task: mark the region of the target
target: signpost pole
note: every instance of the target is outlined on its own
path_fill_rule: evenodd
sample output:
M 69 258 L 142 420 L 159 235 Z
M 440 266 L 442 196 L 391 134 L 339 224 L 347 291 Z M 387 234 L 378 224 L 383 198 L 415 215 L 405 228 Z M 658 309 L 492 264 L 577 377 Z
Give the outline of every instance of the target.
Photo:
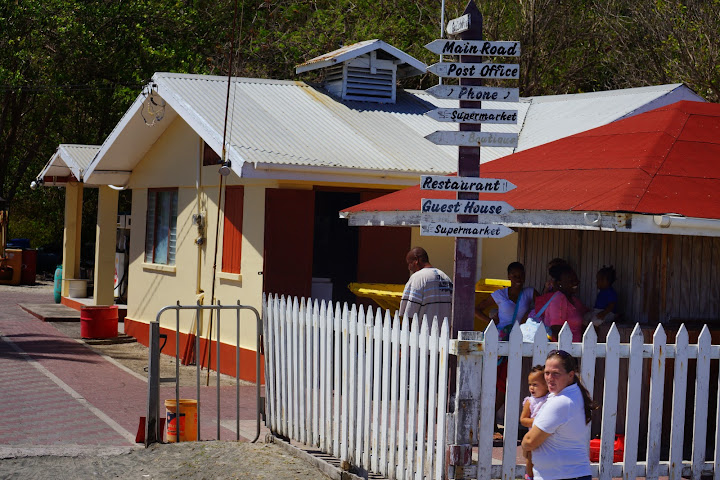
M 457 331 L 468 331 L 474 329 L 475 284 L 476 278 L 478 242 L 477 238 L 458 237 L 455 241 L 454 266 L 454 283 L 451 331 L 452 338 L 457 338 Z M 480 147 L 460 146 L 458 160 L 458 176 L 479 177 L 480 167 Z M 473 0 L 470 0 L 463 14 L 470 16 L 469 29 L 459 34 L 462 40 L 483 40 L 482 28 L 483 20 L 482 15 Z M 475 78 L 460 78 L 460 86 L 480 86 L 483 80 Z M 461 123 L 459 127 L 461 131 L 481 131 L 481 124 Z M 481 108 L 481 101 L 460 100 L 460 108 Z M 482 62 L 482 56 L 466 55 L 460 55 L 460 62 L 475 63 Z M 458 215 L 456 220 L 460 223 L 470 223 L 478 221 L 478 217 L 474 215 Z M 477 193 L 457 192 L 457 199 L 477 199 Z

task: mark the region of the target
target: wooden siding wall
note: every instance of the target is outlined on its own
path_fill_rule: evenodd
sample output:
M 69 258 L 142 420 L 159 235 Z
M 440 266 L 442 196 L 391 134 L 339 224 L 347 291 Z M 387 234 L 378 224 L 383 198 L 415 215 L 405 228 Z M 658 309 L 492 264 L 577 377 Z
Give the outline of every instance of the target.
M 526 284 L 540 290 L 547 277 L 547 264 L 553 257 L 565 258 L 575 269 L 580 280 L 580 297 L 586 305 L 593 306 L 596 295 L 596 272 L 605 265 L 614 265 L 618 277 L 614 285 L 619 297 L 618 312 L 623 314 L 625 322 L 635 323 L 704 322 L 720 319 L 720 238 L 688 236 L 641 234 L 571 230 L 535 229 L 519 229 L 518 260 L 525 265 L 527 276 Z

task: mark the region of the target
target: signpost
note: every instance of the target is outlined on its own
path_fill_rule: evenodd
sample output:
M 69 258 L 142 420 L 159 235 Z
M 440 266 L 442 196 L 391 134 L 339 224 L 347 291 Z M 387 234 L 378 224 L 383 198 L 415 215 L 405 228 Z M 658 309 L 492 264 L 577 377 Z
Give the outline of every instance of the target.
M 478 223 L 478 215 L 497 215 L 511 211 L 512 207 L 504 202 L 487 202 L 479 199 L 479 193 L 504 193 L 516 187 L 508 180 L 480 178 L 480 147 L 517 147 L 517 134 L 481 131 L 481 123 L 517 123 L 517 110 L 482 110 L 481 101 L 518 101 L 517 89 L 490 88 L 481 86 L 482 78 L 503 79 L 519 79 L 519 66 L 515 64 L 483 63 L 483 56 L 515 57 L 520 55 L 520 44 L 516 42 L 485 42 L 482 37 L 482 16 L 474 1 L 470 0 L 462 17 L 449 21 L 447 28 L 449 35 L 461 33 L 461 40 L 436 40 L 425 46 L 430 50 L 441 55 L 458 55 L 460 62 L 439 62 L 427 69 L 441 77 L 459 78 L 459 86 L 442 85 L 431 88 L 430 93 L 437 98 L 459 99 L 459 108 L 438 109 L 427 114 L 438 121 L 459 123 L 459 131 L 437 131 L 427 136 L 428 140 L 440 145 L 459 145 L 457 177 L 424 176 L 420 187 L 426 190 L 449 190 L 457 192 L 457 200 L 422 199 L 423 214 L 443 214 L 456 216 L 457 222 L 421 222 L 421 235 L 455 237 L 453 306 L 451 324 L 451 337 L 457 339 L 457 331 L 474 330 L 475 285 L 477 262 L 477 238 L 501 238 L 514 232 L 502 224 Z M 479 464 L 487 471 L 491 462 L 491 451 L 481 451 L 477 465 L 472 460 L 472 443 L 482 434 L 489 434 L 492 418 L 483 418 L 478 431 L 480 406 L 472 391 L 455 391 L 454 357 L 450 358 L 451 371 L 449 389 L 451 400 L 456 392 L 452 439 L 448 439 L 446 473 L 448 478 L 484 477 L 483 472 L 478 475 Z
M 442 63 L 436 63 L 427 67 L 427 70 L 441 77 L 466 78 L 497 79 L 519 79 L 519 64 L 481 63 L 466 63 L 444 62 Z
M 426 115 L 440 122 L 469 123 L 506 124 L 517 124 L 517 110 L 477 109 L 445 108 L 441 108 L 427 112 Z
M 502 238 L 515 232 L 513 230 L 503 225 L 495 224 L 465 223 L 444 222 L 430 223 L 421 222 L 421 235 L 426 236 L 459 237 L 490 238 Z
M 426 92 L 437 98 L 446 99 L 452 99 L 476 101 L 511 102 L 519 102 L 519 88 L 503 88 L 475 86 L 437 85 L 427 89 Z
M 424 137 L 437 145 L 454 145 L 472 147 L 478 147 L 482 146 L 493 147 L 517 147 L 518 143 L 518 134 L 514 133 L 486 132 L 482 132 L 476 131 L 472 132 L 454 131 L 436 131 Z
M 505 193 L 516 188 L 515 184 L 503 179 L 467 177 L 454 177 L 425 175 L 421 177 L 421 190 L 451 191 L 477 193 Z
M 457 200 L 427 199 L 422 199 L 421 208 L 421 213 L 442 213 L 457 214 L 476 215 L 480 214 L 485 215 L 499 215 L 512 212 L 515 208 L 503 201 Z
M 425 48 L 436 54 L 443 55 L 471 55 L 494 56 L 509 56 L 516 57 L 520 55 L 520 42 L 509 41 L 501 42 L 462 40 L 439 39 L 426 44 Z
M 446 29 L 447 35 L 454 35 L 465 32 L 469 30 L 471 21 L 469 13 L 448 22 Z
M 511 211 L 513 207 L 504 202 L 487 202 L 478 199 L 478 193 L 506 193 L 516 187 L 508 180 L 479 178 L 480 168 L 480 147 L 517 147 L 519 136 L 515 133 L 481 131 L 481 124 L 517 124 L 519 111 L 512 109 L 481 109 L 481 101 L 515 102 L 519 100 L 518 88 L 483 87 L 480 79 L 519 79 L 519 64 L 487 63 L 482 57 L 519 57 L 521 49 L 518 41 L 485 41 L 482 37 L 482 16 L 474 3 L 470 0 L 462 17 L 449 21 L 446 30 L 449 35 L 461 34 L 459 39 L 439 39 L 426 44 L 427 49 L 441 56 L 441 61 L 427 68 L 438 76 L 459 79 L 459 85 L 438 85 L 427 91 L 438 98 L 459 100 L 459 108 L 438 108 L 426 114 L 437 121 L 459 124 L 459 131 L 436 131 L 424 137 L 437 145 L 459 145 L 458 177 L 422 176 L 421 189 L 430 190 L 457 191 L 457 200 L 422 199 L 422 213 L 455 215 L 457 223 L 449 222 L 421 223 L 421 235 L 456 237 L 453 306 L 451 330 L 454 339 L 459 330 L 473 330 L 475 274 L 477 265 L 477 238 L 501 238 L 513 232 L 505 226 L 478 222 L 478 215 L 498 215 Z M 459 56 L 458 62 L 443 62 L 442 55 Z

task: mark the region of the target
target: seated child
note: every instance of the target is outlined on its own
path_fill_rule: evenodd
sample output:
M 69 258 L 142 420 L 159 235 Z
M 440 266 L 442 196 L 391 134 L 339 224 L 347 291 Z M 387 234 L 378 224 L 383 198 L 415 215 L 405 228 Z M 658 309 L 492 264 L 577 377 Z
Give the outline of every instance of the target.
M 616 279 L 616 272 L 613 266 L 604 266 L 597 274 L 597 284 L 598 292 L 593 311 L 589 312 L 586 317 L 587 323 L 592 322 L 594 326 L 598 326 L 605 322 L 611 323 L 615 318 L 616 307 L 618 298 L 617 294 L 612 285 Z
M 532 428 L 535 417 L 548 397 L 548 388 L 544 378 L 544 365 L 536 365 L 531 370 L 528 376 L 528 384 L 530 395 L 523 400 L 523 409 L 520 418 L 520 424 L 527 428 Z M 525 480 L 531 480 L 533 477 L 533 469 L 531 452 L 527 452 L 527 457 Z

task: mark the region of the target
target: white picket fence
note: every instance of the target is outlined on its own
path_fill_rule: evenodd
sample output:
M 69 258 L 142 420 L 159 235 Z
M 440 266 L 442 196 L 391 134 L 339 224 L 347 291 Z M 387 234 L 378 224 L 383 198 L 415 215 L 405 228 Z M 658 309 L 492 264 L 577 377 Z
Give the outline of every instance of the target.
M 343 306 L 272 296 L 263 305 L 268 425 L 275 434 L 315 447 L 360 469 L 399 479 L 445 479 L 449 468 L 451 478 L 504 479 L 523 478 L 525 466 L 517 463 L 520 401 L 527 393 L 522 358 L 532 358 L 532 365 L 543 363 L 550 349 L 564 349 L 580 360 L 582 381 L 601 406 L 601 446 L 599 462 L 592 465 L 594 476 L 601 479 L 645 477 L 652 480 L 663 476 L 675 480 L 711 475 L 720 480 L 720 429 L 717 421 L 720 399 L 715 373 L 711 384 L 711 362 L 720 359 L 720 345 L 712 345 L 708 326 L 703 327 L 696 344 L 689 344 L 688 330 L 682 325 L 671 345 L 662 326 L 655 328 L 653 343 L 645 344 L 640 326 L 636 324 L 628 343 L 621 343 L 619 330 L 613 324 L 603 344 L 599 342 L 594 328 L 589 326 L 581 342 L 572 344 L 572 335 L 567 325 L 561 330 L 558 342 L 550 342 L 540 330 L 533 343 L 523 343 L 519 327 L 513 330 L 507 342 L 498 341 L 498 332 L 492 324 L 483 332 L 460 332 L 458 340 L 448 340 L 448 322 L 402 321 L 386 312 Z M 502 459 L 494 459 L 492 444 L 498 356 L 508 356 Z M 457 357 L 457 393 L 452 414 L 446 414 L 449 354 Z M 623 462 L 613 463 L 614 435 L 623 431 L 625 438 Z M 596 370 L 602 373 L 603 392 L 594 392 Z M 687 402 L 688 378 L 694 381 L 694 401 Z M 673 378 L 666 378 L 666 360 L 672 362 Z M 694 375 L 689 375 L 689 362 L 695 363 Z M 466 444 L 467 450 L 453 450 L 454 446 Z M 446 448 L 451 462 L 445 466 Z
M 272 296 L 263 305 L 268 425 L 273 433 L 316 447 L 362 470 L 400 479 L 443 478 L 445 451 L 445 414 L 447 401 L 449 330 L 447 322 L 407 321 L 367 309 L 336 305 Z
M 720 345 L 711 345 L 711 332 L 704 326 L 695 345 L 689 344 L 688 333 L 684 325 L 678 330 L 674 344 L 668 344 L 663 326 L 656 327 L 652 344 L 645 344 L 640 325 L 635 326 L 628 343 L 621 343 L 619 331 L 613 324 L 604 343 L 599 343 L 595 330 L 591 325 L 586 331 L 581 343 L 572 343 L 572 335 L 568 326 L 564 326 L 557 342 L 549 342 L 543 331 L 538 331 L 534 343 L 523 343 L 520 329 L 515 327 L 507 342 L 499 342 L 496 328 L 492 324 L 483 332 L 461 332 L 459 341 L 452 342 L 451 353 L 458 353 L 458 402 L 467 396 L 466 392 L 480 392 L 479 401 L 464 404 L 471 409 L 477 409 L 480 414 L 471 421 L 476 430 L 471 433 L 460 418 L 466 413 L 456 406 L 454 439 L 449 437 L 448 443 L 462 443 L 474 437 L 478 439 L 477 462 L 471 460 L 456 478 L 501 479 L 522 478 L 524 466 L 516 464 L 519 408 L 506 408 L 504 420 L 504 443 L 502 461 L 492 460 L 492 441 L 498 356 L 508 356 L 508 366 L 505 406 L 516 406 L 527 393 L 526 379 L 521 377 L 522 357 L 532 357 L 532 365 L 543 364 L 550 350 L 557 348 L 567 351 L 581 361 L 581 378 L 591 394 L 601 405 L 601 446 L 599 463 L 593 464 L 594 477 L 601 479 L 645 477 L 652 480 L 665 475 L 672 480 L 680 480 L 682 476 L 698 480 L 703 475 L 714 475 L 715 480 L 720 478 L 720 433 L 716 413 L 720 408 L 720 394 L 715 400 L 715 405 L 709 411 L 709 395 L 717 393 L 720 385 L 710 383 L 710 362 L 720 358 Z M 623 462 L 613 463 L 613 449 L 619 400 L 625 402 L 624 428 L 625 442 Z M 663 438 L 664 389 L 672 388 L 670 438 Z M 688 365 L 693 358 L 696 362 L 695 375 L 694 404 L 686 404 Z M 604 392 L 594 392 L 596 360 L 604 357 Z M 621 359 L 627 359 L 627 394 L 625 399 L 618 398 Z M 673 359 L 674 374 L 671 385 L 666 385 L 665 364 L 667 359 Z M 646 438 L 644 458 L 638 458 L 640 437 Z M 708 440 L 709 418 L 714 420 L 714 439 Z M 693 408 L 692 424 L 686 426 L 686 408 Z M 639 432 L 640 420 L 645 415 L 647 419 L 647 431 Z M 706 459 L 706 448 L 710 440 L 715 452 Z M 669 443 L 669 458 L 661 460 L 661 444 L 666 451 Z M 649 383 L 649 390 L 643 403 L 641 388 Z M 692 451 L 691 455 L 683 457 L 683 447 Z

